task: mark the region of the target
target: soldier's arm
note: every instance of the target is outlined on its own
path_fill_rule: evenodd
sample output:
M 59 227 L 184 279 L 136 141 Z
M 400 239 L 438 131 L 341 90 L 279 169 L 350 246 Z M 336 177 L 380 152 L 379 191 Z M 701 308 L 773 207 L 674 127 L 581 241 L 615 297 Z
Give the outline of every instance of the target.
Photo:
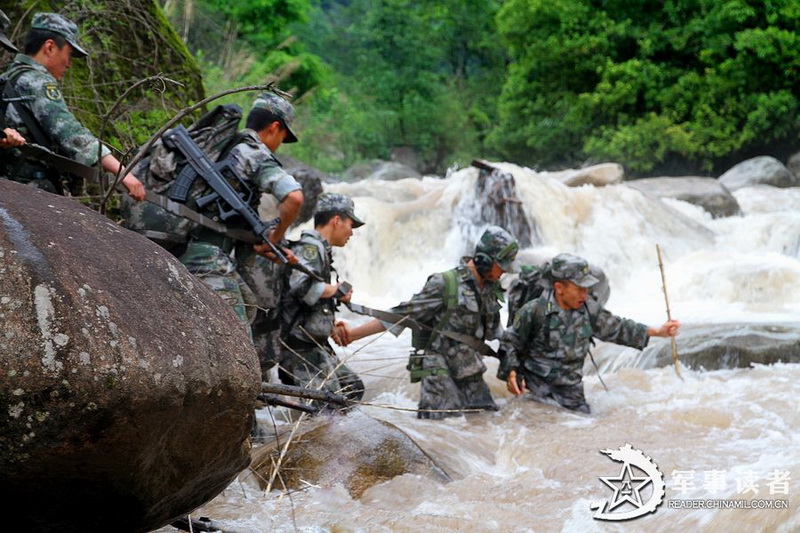
M 302 189 L 295 189 L 284 196 L 279 205 L 279 223 L 270 233 L 269 239 L 276 245 L 283 239 L 287 230 L 296 219 L 302 206 L 304 199 Z
M 84 126 L 77 119 L 68 108 L 59 88 L 55 81 L 39 76 L 34 76 L 30 74 L 23 74 L 19 79 L 16 88 L 19 96 L 28 95 L 35 97 L 28 105 L 41 126 L 58 145 L 66 156 L 88 166 L 93 166 L 98 160 L 98 153 L 101 159 L 110 154 L 110 150 L 101 144 L 97 138 Z
M 430 324 L 437 311 L 443 309 L 444 287 L 444 281 L 441 273 L 430 276 L 422 290 L 413 296 L 411 300 L 402 303 L 392 308 L 391 312 L 409 317 L 418 322 L 426 324 Z M 345 331 L 340 337 L 348 343 L 387 330 L 391 331 L 395 336 L 399 335 L 405 327 L 401 324 L 395 324 L 374 319 L 352 329 L 343 323 Z
M 279 203 L 278 212 L 279 222 L 270 232 L 269 239 L 274 245 L 279 245 L 289 228 L 297 218 L 304 200 L 302 188 L 295 178 L 283 170 L 274 159 L 270 158 L 259 166 L 257 173 L 253 178 L 260 192 L 272 195 Z M 255 252 L 271 260 L 275 260 L 272 256 L 270 247 L 266 245 L 254 245 Z M 286 257 L 292 262 L 296 261 L 290 250 Z M 246 149 L 243 153 L 249 153 Z
M 600 308 L 597 314 L 594 326 L 594 336 L 606 342 L 611 342 L 640 349 L 644 348 L 647 344 L 649 339 L 649 328 L 645 325 L 632 320 L 615 315 L 604 308 Z
M 127 190 L 130 196 L 135 200 L 139 202 L 145 199 L 145 190 L 143 185 L 133 173 L 127 173 L 126 170 L 115 156 L 109 154 L 101 159 L 101 164 L 104 170 L 116 176 L 119 174 L 123 175 L 122 184 Z
M 523 306 L 515 316 L 512 326 L 506 329 L 501 338 L 499 351 L 502 355 L 497 374 L 498 379 L 511 382 L 511 375 L 516 372 L 525 356 L 529 345 L 532 341 L 531 337 L 534 330 L 535 310 L 536 300 L 532 300 Z
M 319 281 L 301 271 L 292 269 L 289 279 L 289 285 L 288 289 L 293 298 L 303 302 L 307 305 L 311 306 L 317 303 L 319 299 L 323 298 L 326 291 L 331 295 L 334 293 L 330 291 L 331 284 Z M 301 242 L 294 247 L 293 251 L 297 257 L 298 261 L 309 270 L 320 277 L 323 277 L 322 267 L 323 261 L 318 248 L 313 244 Z

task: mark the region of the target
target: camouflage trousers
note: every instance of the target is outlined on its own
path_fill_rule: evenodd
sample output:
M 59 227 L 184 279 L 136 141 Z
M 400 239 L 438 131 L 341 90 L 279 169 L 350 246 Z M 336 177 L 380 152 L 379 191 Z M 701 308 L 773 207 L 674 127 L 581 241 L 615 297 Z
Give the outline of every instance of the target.
M 463 416 L 462 410 L 498 410 L 481 372 L 463 379 L 454 379 L 449 371 L 444 357 L 438 354 L 426 353 L 423 359 L 423 369 L 430 373 L 422 377 L 421 382 L 418 418 L 431 419 L 441 419 L 454 416 Z
M 259 357 L 262 370 L 262 375 L 266 377 L 268 370 L 281 361 L 282 349 L 280 344 L 281 326 L 279 311 L 279 306 L 283 289 L 283 277 L 285 266 L 274 263 L 254 253 L 250 244 L 242 245 L 236 247 L 237 270 L 246 285 L 252 292 L 254 300 L 254 318 L 251 323 L 252 337 Z
M 189 242 L 185 253 L 178 259 L 186 266 L 187 270 L 198 278 L 218 295 L 231 307 L 239 321 L 244 325 L 252 340 L 250 324 L 253 317 L 254 309 L 251 304 L 253 299 L 252 292 L 236 269 L 236 262 L 218 246 L 198 241 Z
M 354 401 L 360 400 L 364 393 L 364 384 L 357 374 L 346 365 L 342 363 L 329 346 L 311 346 L 284 348 L 284 356 L 279 368 L 279 376 L 284 384 L 329 391 L 335 394 L 344 395 Z M 317 407 L 324 409 L 330 407 L 316 402 Z
M 590 413 L 590 407 L 586 401 L 584 393 L 584 387 L 582 381 L 576 384 L 564 385 L 558 385 L 548 381 L 534 373 L 528 371 L 523 368 L 518 371 L 525 381 L 526 387 L 531 392 L 532 399 L 542 401 L 553 400 L 563 407 L 568 409 L 585 413 Z

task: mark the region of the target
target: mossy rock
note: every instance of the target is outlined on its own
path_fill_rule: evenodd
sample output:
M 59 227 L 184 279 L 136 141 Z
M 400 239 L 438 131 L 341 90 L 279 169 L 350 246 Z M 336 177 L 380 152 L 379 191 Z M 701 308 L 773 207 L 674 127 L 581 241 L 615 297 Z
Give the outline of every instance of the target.
M 12 22 L 11 38 L 20 49 L 34 13 L 46 11 L 61 13 L 79 25 L 79 40 L 90 55 L 85 59 L 74 59 L 63 82 L 63 93 L 68 104 L 79 120 L 98 136 L 125 154 L 140 145 L 181 109 L 204 98 L 204 93 L 200 69 L 177 34 L 167 21 L 161 9 L 154 0 L 71 0 L 64 2 L 41 0 L 24 0 L 2 8 Z M 121 101 L 112 114 L 108 115 L 118 98 L 138 81 L 159 74 L 182 85 L 145 85 L 134 90 Z M 9 53 L 2 56 L 3 65 L 12 58 Z

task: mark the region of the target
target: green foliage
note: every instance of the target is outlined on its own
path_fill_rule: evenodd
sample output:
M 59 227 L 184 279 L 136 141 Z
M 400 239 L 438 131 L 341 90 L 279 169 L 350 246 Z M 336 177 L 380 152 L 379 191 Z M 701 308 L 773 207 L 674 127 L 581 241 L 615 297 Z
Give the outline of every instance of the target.
M 499 105 L 500 122 L 490 135 L 490 144 L 509 158 L 528 164 L 571 165 L 587 160 L 616 160 L 639 174 L 667 168 L 679 161 L 707 172 L 736 156 L 772 152 L 795 141 L 800 131 L 797 115 L 800 66 L 797 51 L 800 10 L 793 0 L 750 1 L 738 0 L 668 0 L 663 2 L 582 0 L 509 0 L 498 15 L 498 27 L 512 55 Z
M 298 37 L 337 72 L 332 80 L 337 89 L 332 97 L 339 103 L 330 108 L 330 100 L 316 104 L 318 114 L 329 108 L 348 115 L 333 118 L 338 132 L 329 137 L 336 139 L 338 151 L 344 154 L 346 164 L 387 155 L 389 148 L 396 146 L 413 147 L 419 155 L 426 171 L 442 171 L 455 160 L 465 160 L 480 153 L 499 90 L 504 56 L 500 43 L 492 36 L 498 1 L 487 2 L 390 0 L 354 0 L 317 4 L 312 11 L 309 24 L 297 29 Z

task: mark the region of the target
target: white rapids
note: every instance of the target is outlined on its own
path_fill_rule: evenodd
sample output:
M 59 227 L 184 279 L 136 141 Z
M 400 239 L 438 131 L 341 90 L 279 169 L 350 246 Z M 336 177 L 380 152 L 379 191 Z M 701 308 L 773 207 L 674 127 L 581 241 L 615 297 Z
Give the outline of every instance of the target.
M 501 411 L 439 421 L 418 420 L 414 415 L 419 386 L 409 384 L 405 367 L 411 335 L 406 330 L 399 338 L 385 333 L 338 351 L 363 378 L 367 387 L 365 413 L 401 427 L 455 479 L 445 486 L 409 474 L 371 488 L 357 501 L 341 486 L 315 487 L 290 494 L 275 491 L 265 494 L 246 474 L 191 516 L 209 516 L 227 532 L 322 531 L 540 532 L 671 531 L 751 531 L 790 532 L 800 530 L 800 411 L 797 400 L 800 365 L 788 363 L 711 371 L 682 370 L 683 382 L 671 367 L 644 369 L 619 364 L 602 376 L 610 391 L 606 393 L 590 364 L 586 365 L 586 396 L 594 412 L 585 415 L 511 396 L 495 377 L 497 362 L 488 358 L 486 377 Z M 746 188 L 734 193 L 745 215 L 715 220 L 698 207 L 683 202 L 650 198 L 626 186 L 568 188 L 546 174 L 508 164 L 498 165 L 515 175 L 519 195 L 543 242 L 519 253 L 521 262 L 539 263 L 562 251 L 579 254 L 606 270 L 612 291 L 607 307 L 615 313 L 655 326 L 667 319 L 655 245 L 662 247 L 672 315 L 686 325 L 737 322 L 798 324 L 800 314 L 800 189 Z M 339 275 L 354 285 L 353 302 L 384 309 L 412 296 L 432 273 L 448 269 L 469 253 L 483 227 L 476 222 L 475 169 L 466 168 L 443 179 L 427 178 L 328 185 L 325 189 L 350 195 L 366 225 L 356 231 L 346 248 L 333 251 Z M 663 475 L 666 495 L 656 511 L 627 522 L 595 520 L 590 504 L 611 499 L 613 490 L 599 478 L 620 474 L 620 465 L 601 452 L 628 444 L 650 458 Z M 604 347 L 602 358 L 624 357 L 629 349 Z M 749 509 L 716 508 L 735 500 L 748 500 Z M 262 425 L 274 423 L 267 409 L 258 413 Z M 365 319 L 345 312 L 343 318 L 357 323 Z

